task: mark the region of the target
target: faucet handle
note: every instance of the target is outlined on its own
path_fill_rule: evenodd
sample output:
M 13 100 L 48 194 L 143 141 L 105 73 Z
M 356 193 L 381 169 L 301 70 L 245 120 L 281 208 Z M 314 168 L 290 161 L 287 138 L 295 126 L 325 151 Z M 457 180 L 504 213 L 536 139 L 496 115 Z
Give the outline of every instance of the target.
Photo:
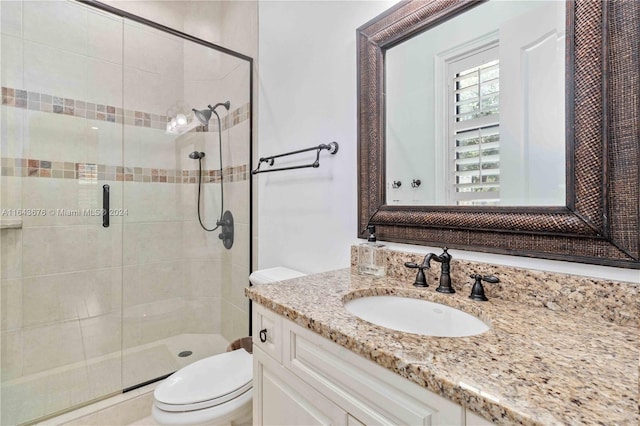
M 488 299 L 484 293 L 484 288 L 482 284 L 482 280 L 489 283 L 497 283 L 501 281 L 497 277 L 489 275 L 484 276 L 477 274 L 473 274 L 469 277 L 475 279 L 470 296 L 469 297 L 470 299 L 478 301 L 488 301 Z
M 425 274 L 424 273 L 424 269 L 428 269 L 431 267 L 425 264 L 419 265 L 414 262 L 405 262 L 404 265 L 405 267 L 413 269 L 419 269 L 414 283 L 414 286 L 423 288 L 428 287 L 428 283 L 427 283 Z

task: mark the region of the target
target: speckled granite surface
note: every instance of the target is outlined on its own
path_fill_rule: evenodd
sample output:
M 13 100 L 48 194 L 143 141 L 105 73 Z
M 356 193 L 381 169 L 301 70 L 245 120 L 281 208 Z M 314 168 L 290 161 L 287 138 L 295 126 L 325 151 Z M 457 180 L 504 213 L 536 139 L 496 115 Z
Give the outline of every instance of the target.
M 555 310 L 491 296 L 488 302 L 469 301 L 466 289 L 453 295 L 435 293 L 435 285 L 423 290 L 412 287 L 413 273 L 409 280 L 392 277 L 379 278 L 352 274 L 349 268 L 246 289 L 246 293 L 252 300 L 317 333 L 499 424 L 551 425 L 556 424 L 605 424 L 638 425 L 638 367 L 640 352 L 637 326 L 622 326 L 603 319 L 600 312 L 575 312 L 566 307 Z M 490 330 L 478 336 L 459 338 L 440 338 L 397 332 L 360 320 L 344 309 L 343 302 L 351 298 L 379 294 L 393 294 L 426 299 L 446 304 L 478 316 L 490 325 Z
M 615 281 L 542 271 L 456 259 L 456 250 L 448 250 L 453 256 L 451 263 L 451 276 L 453 287 L 460 292 L 469 294 L 473 283 L 470 274 L 494 275 L 500 279 L 500 284 L 484 284 L 485 292 L 488 298 L 499 298 L 533 306 L 544 307 L 561 312 L 571 312 L 575 314 L 588 313 L 595 313 L 605 320 L 621 325 L 640 326 L 640 284 Z M 404 266 L 405 262 L 410 261 L 422 264 L 424 256 L 406 252 L 386 250 L 387 266 L 387 275 L 406 282 L 413 282 L 417 271 Z M 440 264 L 432 260 L 431 268 L 424 271 L 431 289 L 437 287 L 440 274 Z M 356 272 L 357 246 L 352 246 L 351 251 L 352 271 Z M 640 270 L 637 277 L 640 283 Z M 442 254 L 441 250 L 435 254 Z

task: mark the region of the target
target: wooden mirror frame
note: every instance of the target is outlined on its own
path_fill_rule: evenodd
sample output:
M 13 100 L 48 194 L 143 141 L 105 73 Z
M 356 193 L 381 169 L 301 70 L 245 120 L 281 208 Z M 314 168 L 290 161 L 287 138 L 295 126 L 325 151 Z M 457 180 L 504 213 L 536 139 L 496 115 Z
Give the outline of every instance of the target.
M 365 229 L 368 223 L 376 225 L 378 237 L 383 240 L 422 245 L 441 246 L 471 250 L 640 269 L 639 196 L 639 90 L 638 25 L 640 3 L 635 0 L 605 1 L 581 0 L 567 1 L 566 88 L 566 117 L 567 188 L 566 207 L 519 207 L 393 206 L 385 204 L 385 123 L 384 68 L 385 50 L 476 5 L 485 0 L 409 0 L 400 3 L 358 28 L 358 230 Z

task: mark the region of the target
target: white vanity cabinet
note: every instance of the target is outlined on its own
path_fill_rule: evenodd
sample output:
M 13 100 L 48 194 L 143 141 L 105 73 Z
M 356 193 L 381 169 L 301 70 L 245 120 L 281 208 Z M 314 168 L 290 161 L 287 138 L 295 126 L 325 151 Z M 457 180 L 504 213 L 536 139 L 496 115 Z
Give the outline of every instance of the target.
M 254 303 L 253 307 L 254 391 L 253 420 L 256 425 L 425 425 L 472 425 L 483 426 L 491 423 L 477 416 L 466 413 L 464 408 L 318 335 Z

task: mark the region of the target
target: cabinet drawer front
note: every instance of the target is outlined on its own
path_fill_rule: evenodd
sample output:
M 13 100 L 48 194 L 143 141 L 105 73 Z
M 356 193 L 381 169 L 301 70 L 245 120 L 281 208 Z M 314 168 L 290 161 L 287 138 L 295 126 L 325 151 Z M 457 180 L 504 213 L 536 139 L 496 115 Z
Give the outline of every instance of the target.
M 328 396 L 360 421 L 366 424 L 449 425 L 464 424 L 464 413 L 462 407 L 408 381 L 372 362 L 356 355 L 337 345 L 285 320 L 283 324 L 283 334 L 289 341 L 289 351 L 285 353 L 285 366 L 312 386 Z
M 273 312 L 268 310 L 257 304 L 254 304 L 253 317 L 253 328 L 252 332 L 253 338 L 253 344 L 272 357 L 280 363 L 282 360 L 282 317 Z

